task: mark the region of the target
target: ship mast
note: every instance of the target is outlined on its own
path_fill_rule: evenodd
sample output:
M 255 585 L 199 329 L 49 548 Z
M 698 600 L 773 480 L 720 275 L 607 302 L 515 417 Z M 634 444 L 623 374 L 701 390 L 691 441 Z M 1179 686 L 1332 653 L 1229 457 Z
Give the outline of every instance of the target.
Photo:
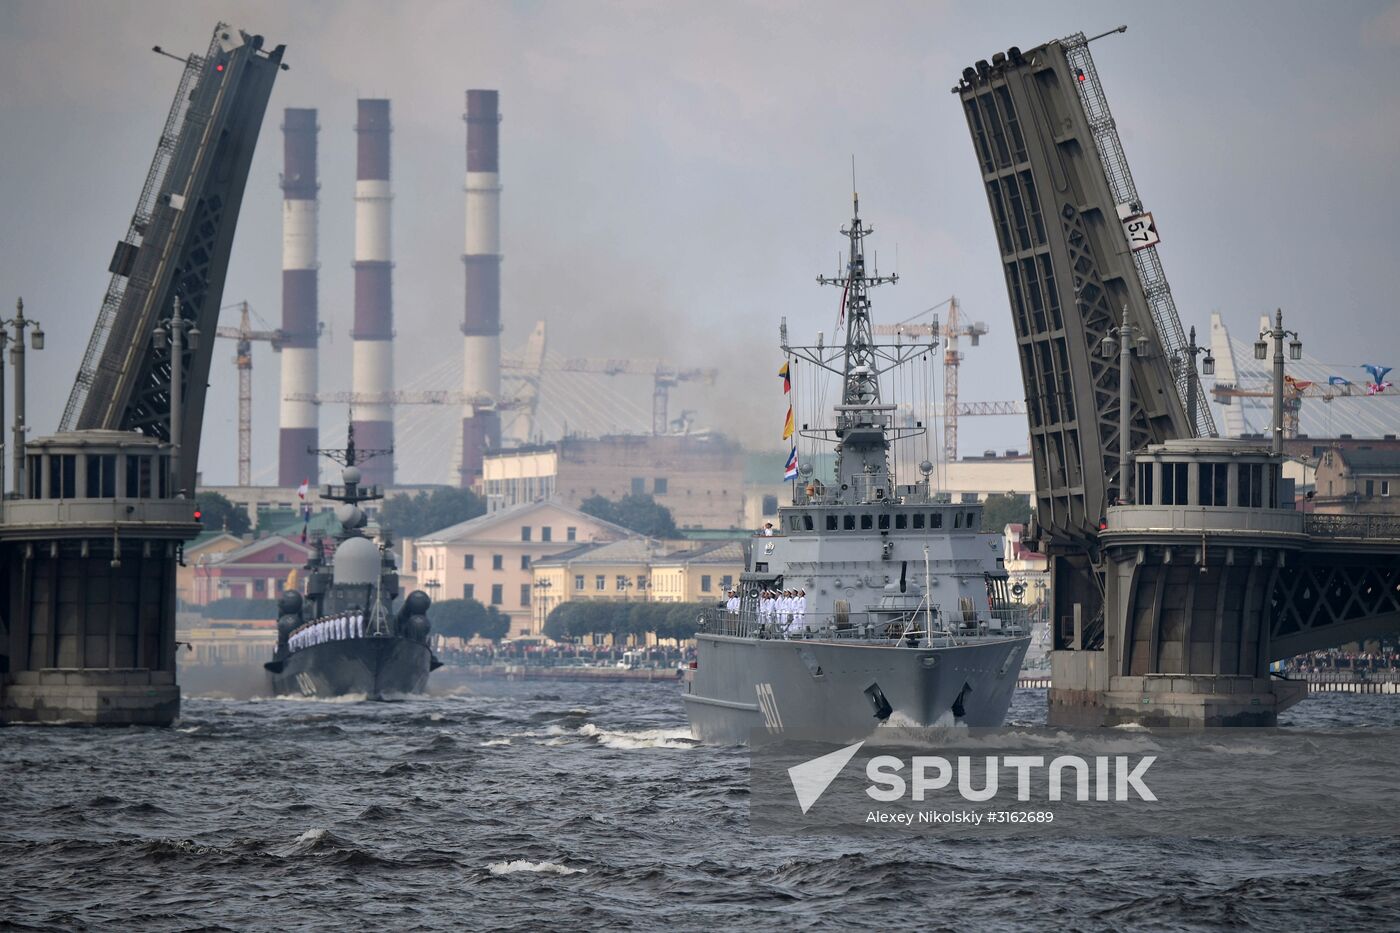
M 937 319 L 925 339 L 912 339 L 899 332 L 893 344 L 875 343 L 869 289 L 898 281 L 898 275 L 881 276 L 876 268 L 867 274 L 863 240 L 874 231 L 860 219 L 858 194 L 853 194 L 853 216 L 849 225 L 840 231 L 849 243 L 845 271 L 835 277 L 817 276 L 818 284 L 839 286 L 843 291 L 841 313 L 845 328 L 844 343 L 839 348 L 824 346 L 820 339 L 814 347 L 788 344 L 786 319 L 781 326 L 781 345 L 784 353 L 799 358 L 842 379 L 841 400 L 835 407 L 835 428 L 809 428 L 804 424 L 800 433 L 805 437 L 835 440 L 835 487 L 822 492 L 822 502 L 855 504 L 883 500 L 893 495 L 889 453 L 892 441 L 925 433 L 922 420 L 913 427 L 894 427 L 895 406 L 881 401 L 880 377 L 936 347 Z
M 320 497 L 326 500 L 338 502 L 350 507 L 350 511 L 337 510 L 337 517 L 343 526 L 343 533 L 339 538 L 359 536 L 366 519 L 362 510 L 358 508 L 360 503 L 383 499 L 382 489 L 378 485 L 360 486 L 361 472 L 357 465 L 376 456 L 393 453 L 392 448 L 358 450 L 355 445 L 353 420 L 348 424 L 346 448 L 321 449 L 309 448 L 307 452 L 324 456 L 343 467 L 342 474 L 343 485 L 328 484 L 322 487 Z
M 843 488 L 857 493 L 853 501 L 868 501 L 890 493 L 889 448 L 894 406 L 882 404 L 879 378 L 882 371 L 882 362 L 874 340 L 870 309 L 869 289 L 880 285 L 898 282 L 898 275 L 880 276 L 877 269 L 867 276 L 864 252 L 864 238 L 873 232 L 873 227 L 864 225 L 860 217 L 858 193 L 853 192 L 853 216 L 848 227 L 840 229 L 848 242 L 848 257 L 844 274 L 833 277 L 818 276 L 818 283 L 843 288 L 842 313 L 846 327 L 844 347 L 841 355 L 842 397 L 836 408 L 836 476 Z

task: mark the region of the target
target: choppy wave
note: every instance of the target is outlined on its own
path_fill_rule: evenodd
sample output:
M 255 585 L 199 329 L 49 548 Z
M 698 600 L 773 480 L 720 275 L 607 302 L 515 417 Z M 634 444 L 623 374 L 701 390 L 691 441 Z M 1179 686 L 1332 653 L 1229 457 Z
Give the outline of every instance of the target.
M 533 862 L 526 860 L 515 860 L 511 861 L 494 863 L 488 866 L 488 872 L 494 876 L 509 875 L 522 872 L 535 873 L 545 873 L 563 875 L 585 873 L 588 869 L 567 866 L 549 862 Z
M 286 697 L 256 702 L 187 698 L 176 730 L 24 729 L 0 733 L 0 773 L 6 797 L 0 832 L 0 925 L 46 929 L 300 928 L 334 930 L 379 926 L 454 931 L 464 928 L 673 929 L 891 927 L 927 920 L 967 929 L 1253 926 L 1289 929 L 1391 927 L 1400 907 L 1400 855 L 1390 841 L 1281 839 L 1264 847 L 1246 841 L 950 839 L 935 845 L 902 839 L 764 836 L 749 828 L 749 749 L 701 746 L 692 741 L 674 685 L 560 684 L 543 693 L 534 685 L 482 682 L 470 690 L 390 704 Z M 1361 697 L 1288 711 L 1294 722 L 1400 724 L 1400 697 Z M 1012 709 L 1013 731 L 997 741 L 1042 742 L 1044 693 L 1020 692 Z M 1101 742 L 1119 753 L 1143 752 L 1152 735 L 1128 729 Z M 871 741 L 899 741 L 904 729 L 896 725 Z M 949 737 L 964 747 L 973 735 L 949 728 Z M 1249 789 L 1221 787 L 1222 797 Z
M 320 705 L 342 705 L 363 703 L 368 702 L 368 695 L 363 693 L 353 693 L 334 697 L 310 697 L 302 695 L 279 695 L 272 697 L 255 697 L 245 702 L 251 703 L 304 703 Z
M 576 731 L 579 736 L 596 739 L 600 745 L 608 748 L 624 750 L 648 748 L 689 749 L 697 747 L 699 743 L 693 738 L 689 728 L 673 729 L 646 729 L 631 731 L 613 731 L 601 728 L 592 723 L 586 723 Z

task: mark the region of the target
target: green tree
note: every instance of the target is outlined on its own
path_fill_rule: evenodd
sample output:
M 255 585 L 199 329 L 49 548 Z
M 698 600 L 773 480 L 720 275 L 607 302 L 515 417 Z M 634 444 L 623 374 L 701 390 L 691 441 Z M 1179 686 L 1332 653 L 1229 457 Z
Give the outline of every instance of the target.
M 1009 494 L 992 494 L 983 501 L 983 512 L 982 527 L 985 532 L 1000 534 L 1007 524 L 1028 522 L 1031 516 L 1031 507 L 1028 497 Z
M 557 642 L 569 641 L 573 637 L 570 632 L 571 617 L 575 614 L 578 603 L 566 602 L 555 607 L 547 616 L 543 629 L 544 634 L 549 638 Z
M 630 636 L 641 637 L 653 632 L 658 638 L 684 640 L 694 637 L 698 618 L 707 605 L 691 603 L 624 603 L 605 601 L 576 601 L 560 604 L 551 611 L 544 624 L 544 635 L 556 641 L 567 641 L 594 634 L 609 634 L 620 640 Z
M 196 506 L 202 514 L 201 521 L 206 530 L 215 531 L 224 530 L 239 537 L 251 531 L 251 522 L 245 509 L 236 505 L 219 493 L 205 491 L 196 493 Z
M 429 607 L 428 617 L 435 632 L 446 636 L 467 639 L 479 637 L 495 642 L 506 636 L 509 630 L 509 617 L 493 606 L 488 607 L 473 599 L 459 599 L 436 602 Z
M 387 524 L 397 538 L 416 538 L 485 514 L 485 503 L 472 490 L 438 486 L 430 491 L 424 490 L 414 494 L 397 494 L 386 499 L 380 510 L 381 524 Z
M 486 611 L 476 633 L 480 637 L 496 643 L 509 634 L 510 618 L 493 606 L 486 607 Z
M 679 535 L 670 509 L 658 503 L 649 494 L 629 494 L 616 501 L 609 500 L 601 496 L 593 496 L 581 502 L 580 511 L 650 537 L 673 538 Z
M 485 608 L 479 601 L 467 599 L 436 601 L 429 606 L 428 617 L 434 631 L 444 636 L 468 639 L 476 634 L 485 616 Z

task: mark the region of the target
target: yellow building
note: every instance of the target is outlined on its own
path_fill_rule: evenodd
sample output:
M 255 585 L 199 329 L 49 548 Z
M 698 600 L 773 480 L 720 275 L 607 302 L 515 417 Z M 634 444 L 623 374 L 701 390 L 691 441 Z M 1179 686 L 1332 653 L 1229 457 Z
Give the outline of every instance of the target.
M 581 544 L 614 541 L 631 535 L 628 530 L 555 502 L 535 502 L 499 510 L 402 543 L 404 575 L 435 600 L 471 599 L 496 608 L 510 617 L 509 638 L 523 638 L 538 634 L 532 622 L 533 565 L 537 561 Z
M 556 606 L 573 601 L 652 602 L 719 602 L 727 588 L 737 581 L 744 566 L 744 545 L 739 542 L 697 543 L 690 541 L 660 541 L 634 536 L 610 543 L 586 545 L 537 561 L 534 568 L 534 593 L 533 634 L 542 638 L 545 621 Z
M 532 635 L 542 638 L 544 623 L 550 612 L 561 603 L 580 600 L 628 602 L 649 600 L 650 594 L 651 560 L 663 551 L 662 545 L 653 539 L 632 535 L 610 543 L 583 545 L 538 561 L 534 567 Z
M 682 550 L 676 550 L 654 560 L 651 565 L 652 599 L 662 602 L 708 602 L 722 599 L 729 588 L 736 584 L 745 566 L 745 548 L 742 542 L 731 541 L 706 544 Z

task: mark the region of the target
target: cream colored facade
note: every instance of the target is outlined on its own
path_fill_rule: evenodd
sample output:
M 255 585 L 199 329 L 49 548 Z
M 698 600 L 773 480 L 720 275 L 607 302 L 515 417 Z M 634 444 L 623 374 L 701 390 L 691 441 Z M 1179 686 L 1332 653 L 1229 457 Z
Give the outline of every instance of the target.
M 550 612 L 564 602 L 580 600 L 626 602 L 651 600 L 651 561 L 665 549 L 661 542 L 633 535 L 623 539 L 595 547 L 581 546 L 542 560 L 535 568 L 532 636 L 543 637 L 544 624 Z
M 661 542 L 637 536 L 598 546 L 584 546 L 540 561 L 534 568 L 534 604 L 533 635 L 542 637 L 545 622 L 555 607 L 570 601 L 654 602 L 717 602 L 723 598 L 726 587 L 737 582 L 744 566 L 744 546 L 736 541 L 698 545 L 691 541 Z
M 662 602 L 705 602 L 722 600 L 728 588 L 737 584 L 745 565 L 744 546 L 738 542 L 725 542 L 720 544 L 674 553 L 653 561 L 651 570 L 652 578 L 652 599 Z
M 509 638 L 526 638 L 536 634 L 533 619 L 534 562 L 585 543 L 613 541 L 630 535 L 627 530 L 554 502 L 540 502 L 502 509 L 416 539 L 402 541 L 404 574 L 436 601 L 469 598 L 496 608 L 510 617 Z

